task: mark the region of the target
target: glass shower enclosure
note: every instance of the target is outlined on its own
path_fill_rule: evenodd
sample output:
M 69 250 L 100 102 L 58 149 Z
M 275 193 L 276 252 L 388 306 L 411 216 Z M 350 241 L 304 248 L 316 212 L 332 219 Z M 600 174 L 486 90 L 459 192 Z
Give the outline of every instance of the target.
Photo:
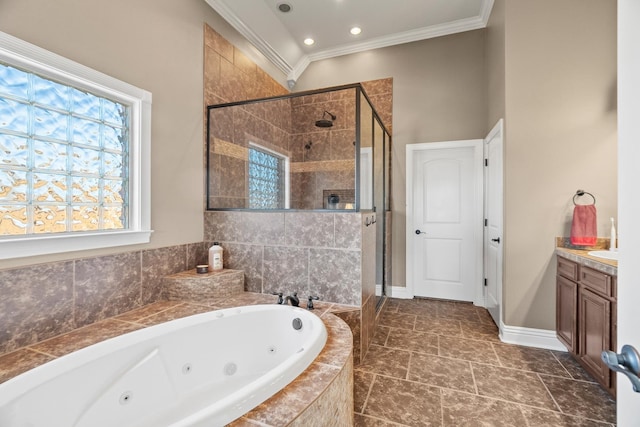
M 354 84 L 274 97 L 207 106 L 206 183 L 206 210 L 301 210 L 323 212 L 369 212 L 376 214 L 376 293 L 380 301 L 390 283 L 390 208 L 391 136 L 361 85 Z

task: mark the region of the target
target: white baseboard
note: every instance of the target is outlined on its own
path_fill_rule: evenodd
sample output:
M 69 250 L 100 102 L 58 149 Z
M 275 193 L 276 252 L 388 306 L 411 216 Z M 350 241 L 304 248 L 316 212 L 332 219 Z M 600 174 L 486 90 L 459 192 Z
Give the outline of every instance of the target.
M 387 296 L 394 298 L 403 299 L 412 299 L 414 296 L 408 289 L 407 287 L 392 286 L 391 288 L 391 292 L 387 292 Z
M 567 351 L 566 347 L 557 339 L 555 330 L 548 330 L 529 328 L 510 326 L 501 323 L 500 328 L 500 337 L 501 341 L 506 343 L 561 351 Z

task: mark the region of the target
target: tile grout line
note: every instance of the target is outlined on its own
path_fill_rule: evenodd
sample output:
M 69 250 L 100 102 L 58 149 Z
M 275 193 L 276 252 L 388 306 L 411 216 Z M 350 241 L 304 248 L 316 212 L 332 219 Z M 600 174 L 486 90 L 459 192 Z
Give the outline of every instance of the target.
M 468 362 L 471 373 L 472 378 L 475 392 L 477 395 L 481 395 L 479 393 L 479 390 L 475 376 L 475 375 L 472 362 Z
M 524 420 L 527 427 L 531 427 L 531 425 L 523 410 L 523 405 L 521 404 L 517 404 L 518 409 Z
M 413 351 L 409 351 L 409 359 L 407 365 L 407 371 L 404 379 L 408 381 L 409 379 L 409 374 L 411 366 L 411 362 L 413 357 Z
M 569 378 L 576 380 L 580 380 L 576 378 L 568 371 L 568 370 L 565 365 L 561 362 L 553 351 L 550 351 L 550 352 L 555 360 L 558 362 L 569 376 Z
M 539 373 L 536 373 L 537 376 L 539 380 L 543 385 L 545 389 L 549 395 L 552 399 L 557 408 L 560 413 L 565 414 L 561 407 L 560 406 L 542 378 Z
M 367 406 L 370 395 L 377 377 L 377 374 L 374 373 L 366 395 L 364 402 L 363 402 L 360 414 L 364 415 L 364 413 L 366 406 Z
M 497 361 L 498 361 L 498 366 L 503 368 L 507 368 L 502 362 L 496 350 L 495 346 L 493 342 L 490 342 L 491 346 L 492 349 Z
M 444 401 L 443 396 L 444 390 L 441 388 L 439 388 L 440 407 L 441 413 L 441 426 L 444 427 Z

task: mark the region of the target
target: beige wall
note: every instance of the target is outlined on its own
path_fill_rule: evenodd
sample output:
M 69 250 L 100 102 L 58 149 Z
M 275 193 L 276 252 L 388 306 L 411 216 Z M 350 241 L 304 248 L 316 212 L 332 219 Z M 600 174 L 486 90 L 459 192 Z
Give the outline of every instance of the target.
M 551 330 L 555 328 L 555 236 L 569 236 L 573 194 L 580 188 L 591 192 L 597 196 L 599 236 L 606 236 L 610 216 L 616 216 L 616 77 L 615 0 L 567 0 L 557 1 L 497 0 L 487 29 L 398 46 L 312 63 L 299 80 L 295 91 L 386 76 L 394 78 L 393 187 L 394 215 L 393 238 L 393 286 L 404 286 L 405 279 L 405 146 L 412 143 L 484 137 L 499 118 L 505 117 L 505 149 L 504 320 L 507 325 Z
M 484 31 L 480 30 L 417 42 L 315 62 L 310 65 L 297 82 L 294 91 L 298 91 L 389 77 L 393 77 L 393 121 L 392 208 L 393 212 L 392 231 L 392 281 L 394 286 L 405 286 L 405 148 L 407 144 L 484 137 L 485 130 L 486 85 L 484 79 Z
M 555 277 L 554 236 L 569 236 L 573 194 L 580 188 L 593 193 L 597 199 L 599 235 L 606 237 L 610 216 L 617 217 L 617 177 L 616 76 L 616 0 L 509 0 L 505 2 L 505 83 L 506 105 L 505 180 L 505 243 L 504 288 L 505 324 L 546 329 L 555 329 Z
M 82 257 L 201 241 L 203 237 L 203 166 L 202 153 L 203 131 L 203 23 L 207 22 L 226 38 L 249 53 L 256 51 L 224 21 L 202 0 L 173 1 L 169 0 L 112 0 L 104 2 L 86 2 L 70 0 L 3 0 L 0 9 L 0 30 L 58 54 L 152 92 L 153 96 L 152 125 L 152 209 L 151 216 L 153 232 L 150 244 L 92 251 L 76 254 L 71 253 L 3 261 L 2 268 L 84 256 Z M 255 54 L 252 60 L 273 74 L 273 66 Z
M 499 119 L 505 119 L 505 6 L 506 0 L 494 0 L 494 3 L 490 18 L 486 28 L 485 60 L 488 96 L 487 97 L 487 129 L 492 129 Z

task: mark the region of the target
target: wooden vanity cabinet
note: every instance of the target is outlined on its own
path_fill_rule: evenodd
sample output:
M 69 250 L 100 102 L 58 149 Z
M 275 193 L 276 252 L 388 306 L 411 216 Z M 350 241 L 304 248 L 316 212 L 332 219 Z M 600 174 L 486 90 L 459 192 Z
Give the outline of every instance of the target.
M 556 316 L 556 330 L 558 339 L 564 344 L 571 353 L 577 353 L 578 349 L 577 332 L 578 304 L 578 284 L 561 276 L 557 276 L 557 293 Z
M 556 324 L 557 337 L 562 342 L 577 361 L 606 389 L 615 397 L 615 376 L 601 360 L 600 355 L 603 350 L 616 350 L 616 277 L 558 256 Z

